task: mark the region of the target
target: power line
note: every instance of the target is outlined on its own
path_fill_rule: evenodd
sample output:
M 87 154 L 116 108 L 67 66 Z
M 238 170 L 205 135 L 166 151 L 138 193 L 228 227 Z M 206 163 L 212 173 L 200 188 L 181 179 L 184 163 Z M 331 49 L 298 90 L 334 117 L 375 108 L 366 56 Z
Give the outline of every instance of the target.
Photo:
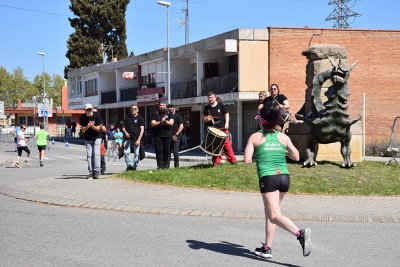
M 350 9 L 347 4 L 353 0 L 330 0 L 328 4 L 329 5 L 335 5 L 335 9 L 326 19 L 326 21 L 333 20 L 335 21 L 333 28 L 351 28 L 350 25 L 355 19 L 355 17 L 358 17 L 362 15 L 350 10 Z M 354 18 L 352 22 L 350 24 L 347 20 L 352 17 Z M 355 4 L 357 0 L 354 0 L 354 4 L 350 7 L 353 7 Z

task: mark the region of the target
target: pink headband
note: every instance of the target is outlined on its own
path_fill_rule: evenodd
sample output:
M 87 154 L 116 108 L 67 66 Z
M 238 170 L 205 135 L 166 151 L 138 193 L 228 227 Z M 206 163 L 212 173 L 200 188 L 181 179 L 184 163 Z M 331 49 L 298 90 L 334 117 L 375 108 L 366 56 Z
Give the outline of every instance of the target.
M 266 124 L 270 124 L 265 120 L 259 115 L 258 114 L 255 118 L 255 119 L 260 121 L 261 123 Z

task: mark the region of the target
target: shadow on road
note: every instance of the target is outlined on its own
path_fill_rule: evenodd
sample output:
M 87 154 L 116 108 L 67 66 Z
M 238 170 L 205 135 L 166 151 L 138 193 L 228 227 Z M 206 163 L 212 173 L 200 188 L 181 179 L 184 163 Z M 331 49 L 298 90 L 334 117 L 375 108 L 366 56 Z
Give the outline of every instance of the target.
M 208 243 L 200 241 L 194 240 L 186 240 L 187 243 L 189 243 L 189 247 L 196 250 L 203 249 L 209 250 L 215 252 L 235 256 L 239 256 L 260 261 L 267 261 L 268 263 L 272 263 L 283 266 L 292 267 L 299 267 L 301 266 L 271 261 L 272 260 L 267 260 L 257 256 L 251 251 L 245 248 L 241 245 L 231 243 L 224 241 L 219 242 L 221 243 Z

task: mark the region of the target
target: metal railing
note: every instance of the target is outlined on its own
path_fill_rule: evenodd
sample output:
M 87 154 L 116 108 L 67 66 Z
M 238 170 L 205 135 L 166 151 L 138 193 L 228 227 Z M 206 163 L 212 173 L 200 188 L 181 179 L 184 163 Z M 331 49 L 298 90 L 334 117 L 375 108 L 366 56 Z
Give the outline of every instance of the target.
M 109 91 L 101 92 L 101 104 L 117 103 L 117 97 L 116 90 L 111 90 Z
M 137 95 L 138 87 L 134 87 L 120 88 L 120 100 L 121 102 L 126 101 L 136 100 L 137 99 Z
M 201 90 L 202 88 L 202 96 L 206 95 L 211 91 L 215 92 L 217 94 L 222 94 L 226 93 L 237 92 L 238 90 L 238 72 L 232 72 L 227 75 L 214 77 L 205 79 L 206 80 L 202 79 Z
M 194 97 L 197 95 L 197 82 L 195 81 L 191 81 L 187 82 L 183 82 L 172 84 L 171 85 L 171 99 L 180 99 Z

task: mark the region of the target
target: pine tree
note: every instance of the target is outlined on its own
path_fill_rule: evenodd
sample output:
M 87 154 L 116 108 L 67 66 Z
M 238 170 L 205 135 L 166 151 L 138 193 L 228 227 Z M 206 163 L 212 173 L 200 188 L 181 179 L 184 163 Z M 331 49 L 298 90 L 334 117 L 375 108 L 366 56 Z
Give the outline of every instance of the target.
M 71 0 L 70 9 L 77 18 L 69 18 L 70 24 L 74 28 L 74 32 L 69 37 L 67 44 L 68 49 L 66 56 L 70 61 L 69 65 L 65 67 L 64 74 L 67 79 L 67 72 L 74 69 L 89 66 L 94 64 L 103 63 L 103 54 L 100 50 L 101 45 L 109 46 L 111 43 L 112 49 L 105 50 L 108 60 L 112 57 L 119 59 L 123 59 L 128 57 L 126 42 L 126 24 L 125 13 L 130 0 Z

